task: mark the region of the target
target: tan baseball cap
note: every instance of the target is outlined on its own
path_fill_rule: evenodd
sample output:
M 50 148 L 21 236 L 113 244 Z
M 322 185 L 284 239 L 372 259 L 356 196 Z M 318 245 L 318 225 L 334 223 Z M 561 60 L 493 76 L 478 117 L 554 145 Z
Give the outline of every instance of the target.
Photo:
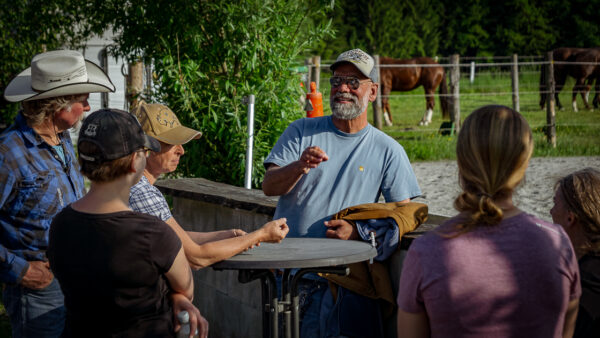
M 347 51 L 340 54 L 334 63 L 329 67 L 333 72 L 340 64 L 344 63 L 348 63 L 352 64 L 362 73 L 369 78 L 374 82 L 378 82 L 377 74 L 377 70 L 374 63 L 374 59 L 368 54 L 360 49 L 355 49 Z
M 160 104 L 148 104 L 144 102 L 140 102 L 132 111 L 139 121 L 143 129 L 146 134 L 153 137 L 162 142 L 173 145 L 179 145 L 187 143 L 191 140 L 201 138 L 202 132 L 181 125 L 177 117 L 167 106 Z

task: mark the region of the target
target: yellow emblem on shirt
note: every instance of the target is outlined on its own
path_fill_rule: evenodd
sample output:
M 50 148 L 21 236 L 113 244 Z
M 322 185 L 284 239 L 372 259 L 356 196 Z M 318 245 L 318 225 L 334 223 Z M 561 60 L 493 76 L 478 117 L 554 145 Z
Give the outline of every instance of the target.
M 359 171 L 363 172 L 364 171 L 364 167 L 363 166 L 359 166 Z

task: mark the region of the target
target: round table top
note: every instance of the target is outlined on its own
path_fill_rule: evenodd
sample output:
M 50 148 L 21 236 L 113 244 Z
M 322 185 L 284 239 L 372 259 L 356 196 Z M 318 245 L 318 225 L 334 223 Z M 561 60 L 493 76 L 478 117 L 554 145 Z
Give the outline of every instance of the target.
M 241 253 L 226 260 L 214 264 L 212 268 L 221 269 L 264 269 L 320 267 L 342 265 L 369 260 L 377 255 L 376 249 L 366 242 L 351 240 L 344 240 L 324 238 L 286 238 L 280 243 L 263 243 L 259 246 Z

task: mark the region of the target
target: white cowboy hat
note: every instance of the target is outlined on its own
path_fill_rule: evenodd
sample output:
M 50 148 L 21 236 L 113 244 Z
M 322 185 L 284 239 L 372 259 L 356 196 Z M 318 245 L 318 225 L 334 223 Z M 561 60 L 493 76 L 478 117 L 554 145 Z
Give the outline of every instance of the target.
M 83 55 L 77 51 L 67 50 L 57 50 L 35 55 L 31 62 L 31 66 L 19 74 L 9 83 L 4 92 L 5 99 L 10 102 L 16 102 L 34 100 L 69 95 L 82 94 L 96 92 L 115 92 L 115 86 L 101 68 L 92 62 L 84 59 Z

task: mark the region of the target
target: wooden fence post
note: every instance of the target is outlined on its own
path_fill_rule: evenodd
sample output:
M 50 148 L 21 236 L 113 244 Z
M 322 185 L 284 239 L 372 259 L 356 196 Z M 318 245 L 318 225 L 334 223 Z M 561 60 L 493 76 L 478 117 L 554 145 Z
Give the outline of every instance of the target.
M 150 63 L 144 65 L 145 81 L 145 85 L 144 92 L 146 96 L 150 97 L 152 94 L 153 74 L 153 65 L 150 61 Z
M 127 96 L 128 110 L 138 104 L 139 96 L 143 90 L 143 79 L 144 75 L 143 64 L 141 61 L 131 63 L 128 65 L 129 69 L 127 77 L 127 91 L 126 98 Z
M 376 99 L 373 103 L 372 108 L 373 106 L 373 122 L 376 128 L 380 130 L 382 129 L 382 114 L 381 91 L 380 68 L 379 59 L 379 55 L 374 55 L 374 61 L 377 73 L 377 77 L 379 85 L 378 88 Z
M 520 111 L 519 94 L 519 83 L 518 60 L 518 55 L 513 53 L 512 58 L 511 74 L 512 84 L 512 93 L 513 109 L 516 111 Z
M 320 63 L 321 57 L 319 56 L 313 56 L 312 61 L 312 74 L 311 78 L 316 84 L 317 91 L 319 91 L 320 79 Z M 309 85 L 308 89 L 310 89 L 310 82 Z
M 450 62 L 452 65 L 450 69 L 450 82 L 449 84 L 451 96 L 450 105 L 451 109 L 450 112 L 450 116 L 452 124 L 453 124 L 455 133 L 458 133 L 460 128 L 460 113 L 459 90 L 460 71 L 459 60 L 459 54 L 453 54 L 450 58 Z
M 546 69 L 546 79 L 547 97 L 546 104 L 547 122 L 546 131 L 548 143 L 554 148 L 556 147 L 556 139 L 555 108 L 555 81 L 554 76 L 553 53 L 548 51 L 546 58 L 548 62 Z

